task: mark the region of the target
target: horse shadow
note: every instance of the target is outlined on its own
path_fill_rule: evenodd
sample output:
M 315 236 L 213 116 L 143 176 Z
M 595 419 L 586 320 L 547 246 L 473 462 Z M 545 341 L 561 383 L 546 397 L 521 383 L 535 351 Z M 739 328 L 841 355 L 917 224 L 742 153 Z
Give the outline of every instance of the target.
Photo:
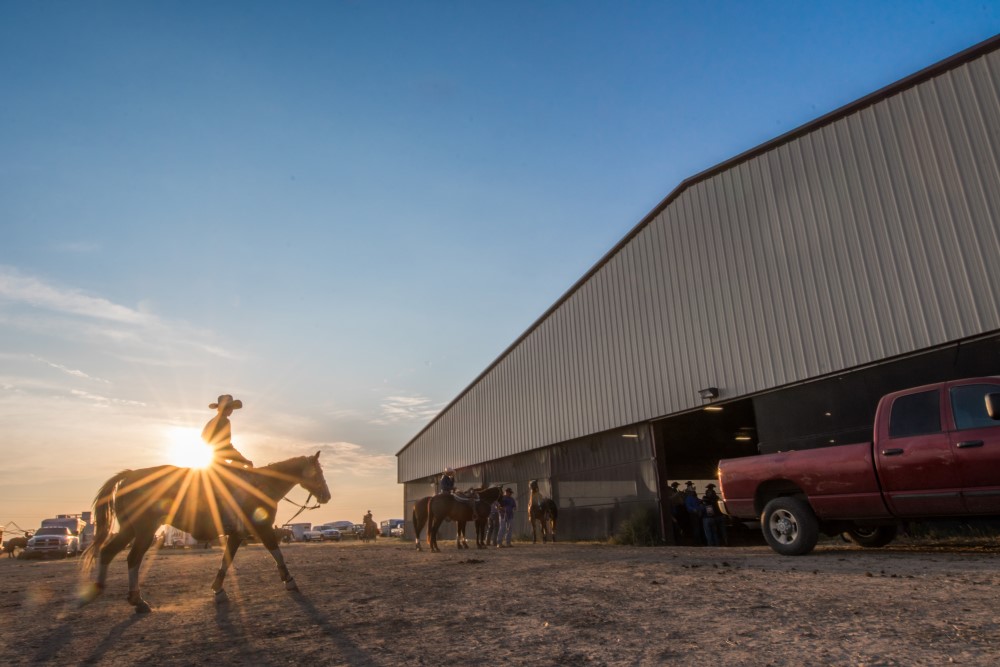
M 305 615 L 307 624 L 312 628 L 319 631 L 330 639 L 339 655 L 337 662 L 355 667 L 378 667 L 378 663 L 362 648 L 347 636 L 342 629 L 333 624 L 326 613 L 322 611 L 301 591 L 287 591 L 288 596 L 301 608 Z M 235 645 L 247 647 L 254 645 L 253 632 L 247 632 L 242 613 L 230 603 L 216 605 L 216 623 L 221 633 Z M 246 657 L 256 664 L 268 664 L 266 656 L 248 652 Z
M 290 591 L 289 595 L 301 608 L 312 624 L 331 640 L 340 654 L 340 658 L 344 664 L 348 664 L 354 667 L 376 667 L 380 664 L 375 660 L 361 647 L 349 638 L 342 629 L 333 624 L 326 613 L 317 608 L 307 596 L 300 591 Z
M 75 664 L 92 664 L 100 660 L 112 646 L 116 644 L 134 624 L 141 621 L 143 617 L 135 615 L 109 629 L 107 636 L 94 648 L 90 656 L 77 663 L 78 656 L 71 655 L 71 647 L 78 638 L 93 634 L 79 623 L 79 601 L 62 601 L 52 612 L 59 621 L 41 633 L 21 638 L 24 648 L 23 653 L 29 656 L 32 649 L 35 651 L 30 664 L 48 664 L 60 661 Z

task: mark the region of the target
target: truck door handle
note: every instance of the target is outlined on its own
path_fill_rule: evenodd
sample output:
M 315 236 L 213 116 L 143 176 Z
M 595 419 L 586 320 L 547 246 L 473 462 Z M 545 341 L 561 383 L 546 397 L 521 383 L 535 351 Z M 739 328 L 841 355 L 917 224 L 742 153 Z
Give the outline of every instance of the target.
M 964 441 L 957 443 L 957 448 L 969 448 L 982 447 L 985 443 L 981 440 L 975 440 L 971 441 Z
M 888 449 L 883 449 L 880 453 L 884 456 L 893 456 L 903 454 L 904 450 L 900 448 L 892 448 Z

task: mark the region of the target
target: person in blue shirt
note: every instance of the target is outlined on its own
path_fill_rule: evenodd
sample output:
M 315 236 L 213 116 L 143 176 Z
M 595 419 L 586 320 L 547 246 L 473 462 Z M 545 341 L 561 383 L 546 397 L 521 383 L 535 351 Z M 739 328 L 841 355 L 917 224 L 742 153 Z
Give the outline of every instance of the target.
M 514 513 L 516 509 L 517 505 L 516 501 L 513 496 L 513 489 L 509 487 L 505 489 L 504 495 L 500 500 L 500 527 L 497 542 L 497 549 L 503 546 L 512 547 L 512 533 Z
M 703 506 L 697 494 L 696 489 L 693 484 L 687 488 L 685 495 L 685 507 L 690 521 L 692 536 L 696 545 L 704 545 L 704 537 L 702 521 L 703 513 Z
M 455 487 L 455 472 L 453 468 L 447 466 L 439 482 L 439 493 L 445 494 L 453 494 Z

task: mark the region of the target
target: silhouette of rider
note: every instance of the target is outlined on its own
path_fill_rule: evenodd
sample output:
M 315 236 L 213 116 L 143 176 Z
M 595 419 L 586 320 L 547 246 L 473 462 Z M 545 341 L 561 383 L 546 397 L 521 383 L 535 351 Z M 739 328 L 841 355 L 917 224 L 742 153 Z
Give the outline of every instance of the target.
M 447 467 L 444 472 L 439 483 L 439 491 L 443 494 L 453 494 L 455 489 L 455 472 L 453 468 Z
M 231 441 L 231 426 L 229 418 L 233 411 L 242 408 L 242 401 L 233 399 L 232 395 L 219 395 L 217 402 L 208 405 L 209 409 L 217 409 L 217 415 L 207 423 L 202 432 L 202 439 L 212 447 L 214 460 L 218 462 L 229 460 L 236 464 L 243 464 L 247 467 L 253 467 L 253 463 L 235 448 Z

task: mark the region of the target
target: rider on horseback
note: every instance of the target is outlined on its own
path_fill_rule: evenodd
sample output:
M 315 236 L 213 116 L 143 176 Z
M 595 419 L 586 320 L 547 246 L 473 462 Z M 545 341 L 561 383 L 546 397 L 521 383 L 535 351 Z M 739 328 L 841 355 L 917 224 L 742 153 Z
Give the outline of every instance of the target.
M 218 409 L 218 414 L 205 425 L 201 436 L 213 449 L 214 461 L 221 462 L 229 460 L 238 465 L 243 464 L 247 467 L 253 467 L 253 463 L 235 448 L 231 441 L 231 425 L 229 419 L 234 410 L 242 408 L 242 401 L 233 399 L 232 395 L 220 395 L 216 403 L 209 404 L 209 409 Z
M 454 494 L 455 486 L 455 472 L 453 468 L 447 466 L 439 482 L 439 493 L 444 494 Z

